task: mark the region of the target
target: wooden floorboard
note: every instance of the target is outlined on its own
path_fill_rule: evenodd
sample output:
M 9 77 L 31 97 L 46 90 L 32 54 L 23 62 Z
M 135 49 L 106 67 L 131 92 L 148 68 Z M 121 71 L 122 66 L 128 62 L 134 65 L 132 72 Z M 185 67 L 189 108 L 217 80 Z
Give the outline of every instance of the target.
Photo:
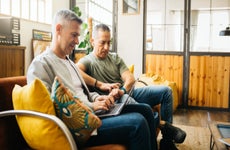
M 203 127 L 207 127 L 208 120 L 225 122 L 230 122 L 230 112 L 224 111 L 205 110 L 199 110 L 187 109 L 189 110 L 183 109 L 178 109 L 174 112 L 173 117 L 173 123 L 176 124 L 181 125 L 196 126 Z

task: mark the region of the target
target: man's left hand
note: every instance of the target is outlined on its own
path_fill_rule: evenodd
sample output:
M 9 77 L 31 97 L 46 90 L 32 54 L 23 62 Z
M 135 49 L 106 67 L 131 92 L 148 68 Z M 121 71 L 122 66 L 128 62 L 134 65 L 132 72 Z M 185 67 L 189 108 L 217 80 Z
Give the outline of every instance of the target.
M 105 91 L 110 92 L 114 89 L 119 89 L 120 85 L 120 83 L 104 83 L 100 84 L 98 88 L 102 91 Z
M 118 100 L 119 99 L 124 95 L 124 91 L 123 91 L 118 88 L 114 89 L 113 88 L 109 95 L 113 96 L 114 98 L 114 99 Z

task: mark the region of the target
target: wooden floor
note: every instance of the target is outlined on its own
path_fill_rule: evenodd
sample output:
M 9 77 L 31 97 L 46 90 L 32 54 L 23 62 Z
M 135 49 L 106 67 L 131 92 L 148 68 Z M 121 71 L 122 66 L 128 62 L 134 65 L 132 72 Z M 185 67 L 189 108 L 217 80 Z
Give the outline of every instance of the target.
M 174 124 L 183 125 L 194 126 L 207 127 L 207 124 L 208 120 L 215 121 L 230 122 L 230 111 L 222 111 L 204 110 L 199 110 L 187 109 L 189 110 L 183 109 L 178 109 L 174 112 L 173 117 L 173 122 Z

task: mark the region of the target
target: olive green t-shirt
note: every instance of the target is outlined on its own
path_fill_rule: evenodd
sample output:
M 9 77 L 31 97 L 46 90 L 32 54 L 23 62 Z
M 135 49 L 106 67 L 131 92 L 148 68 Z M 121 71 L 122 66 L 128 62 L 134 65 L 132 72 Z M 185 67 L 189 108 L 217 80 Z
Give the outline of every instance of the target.
M 123 84 L 123 82 L 121 78 L 122 73 L 129 69 L 128 68 L 122 59 L 122 58 L 119 57 L 118 54 L 114 53 L 109 53 L 107 57 L 104 59 L 100 59 L 95 56 L 93 53 L 93 52 L 79 60 L 79 63 L 84 65 L 86 69 L 86 73 L 96 79 L 105 83 L 121 83 L 122 86 Z M 102 94 L 107 94 L 96 90 L 95 88 L 94 90 Z

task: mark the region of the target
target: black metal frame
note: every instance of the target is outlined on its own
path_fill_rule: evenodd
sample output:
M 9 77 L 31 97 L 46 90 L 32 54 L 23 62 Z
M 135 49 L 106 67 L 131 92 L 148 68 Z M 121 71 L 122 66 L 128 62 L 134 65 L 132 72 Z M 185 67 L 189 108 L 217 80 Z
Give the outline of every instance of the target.
M 143 54 L 142 59 L 143 57 L 142 62 L 142 66 L 143 64 L 142 69 L 142 73 L 145 73 L 146 71 L 145 65 L 146 61 L 146 51 L 147 53 L 146 48 L 146 31 L 147 17 L 147 1 L 144 0 L 143 3 L 143 9 L 144 7 L 143 14 Z
M 164 55 L 181 55 L 182 57 L 183 53 L 183 52 L 169 51 L 146 51 L 145 54 L 151 54 Z

